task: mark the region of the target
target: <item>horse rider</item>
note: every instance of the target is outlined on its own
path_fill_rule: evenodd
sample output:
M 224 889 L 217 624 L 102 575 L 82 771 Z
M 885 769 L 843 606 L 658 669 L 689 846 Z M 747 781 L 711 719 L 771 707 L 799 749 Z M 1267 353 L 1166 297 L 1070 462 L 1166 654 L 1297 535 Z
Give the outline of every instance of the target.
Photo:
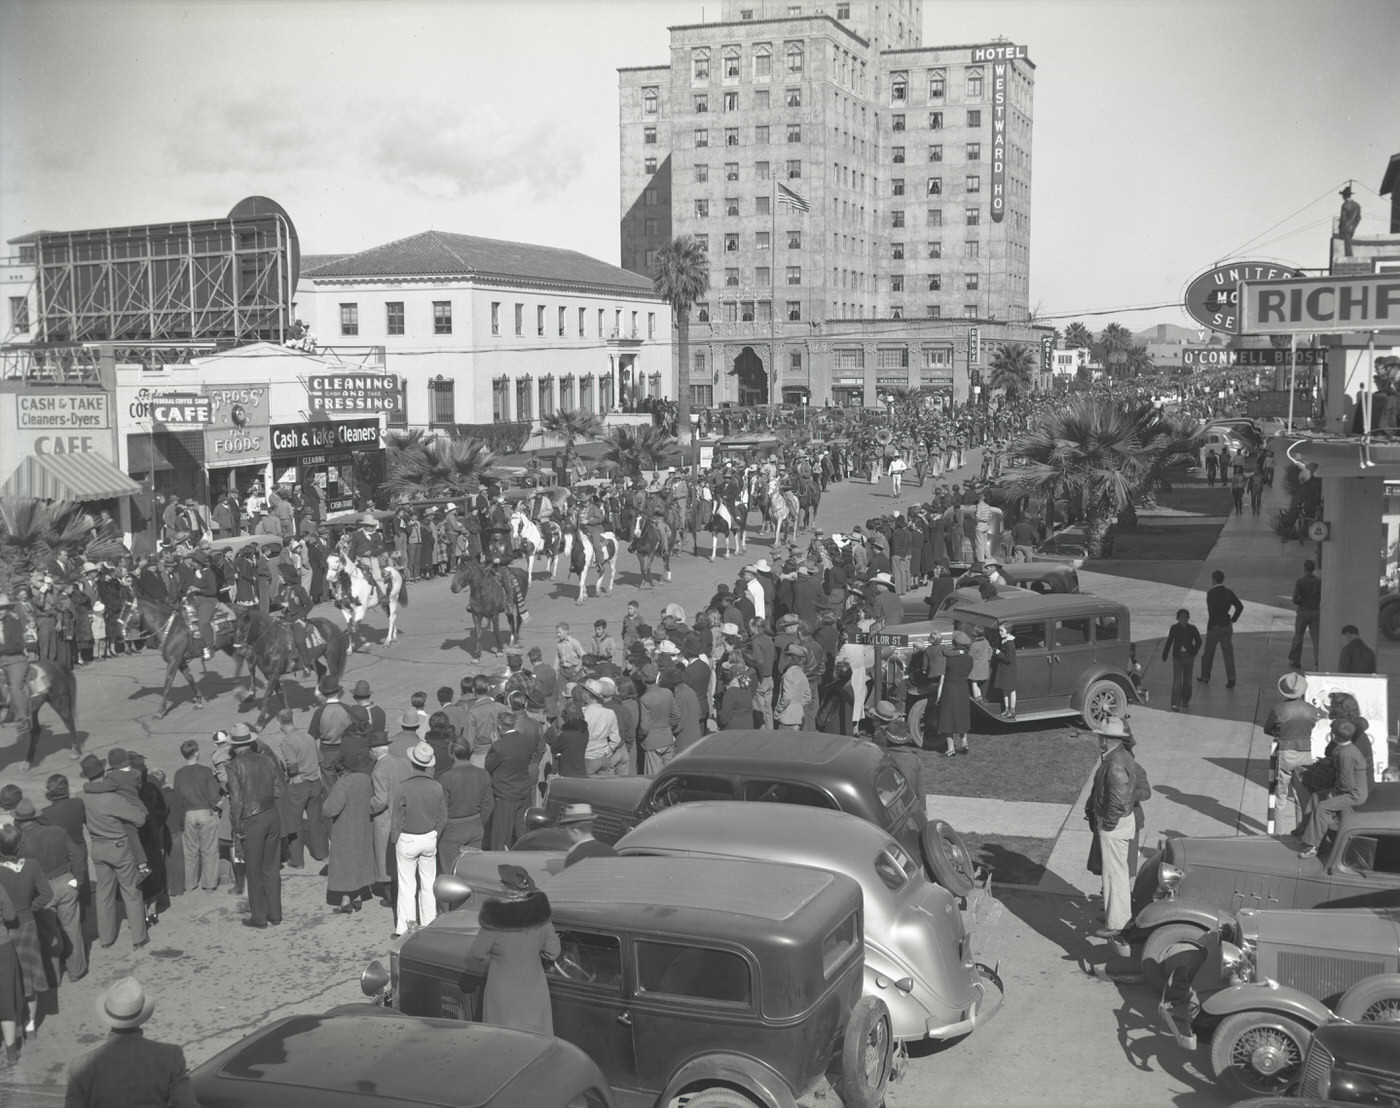
M 17 742 L 27 741 L 30 724 L 29 702 L 26 681 L 29 664 L 26 649 L 24 623 L 15 612 L 13 602 L 7 594 L 0 594 L 0 667 L 3 671 L 9 704 L 17 727 Z
M 310 673 L 312 667 L 309 645 L 307 641 L 309 629 L 307 621 L 314 604 L 302 583 L 296 567 L 289 563 L 281 563 L 278 568 L 283 581 L 278 594 L 282 620 L 291 626 L 292 640 L 298 654 L 301 668 Z
M 209 553 L 202 549 L 186 551 L 181 571 L 180 592 L 193 609 L 195 618 L 191 630 L 197 634 L 201 647 L 203 660 L 211 659 L 214 640 L 212 620 L 217 608 L 219 585 L 217 577 L 211 567 Z
M 606 521 L 606 516 L 600 495 L 596 494 L 590 499 L 584 522 L 592 548 L 595 560 L 601 563 L 603 549 L 602 534 Z
M 506 598 L 508 607 L 514 607 L 522 624 L 528 615 L 528 610 L 524 607 L 525 599 L 521 592 L 520 583 L 499 555 L 493 555 L 488 570 L 499 583 Z
M 384 589 L 382 583 L 381 559 L 385 553 L 382 539 L 379 533 L 379 520 L 373 513 L 365 512 L 360 519 L 360 526 L 351 537 L 349 545 L 349 558 L 358 565 L 371 584 L 378 602 L 384 599 Z

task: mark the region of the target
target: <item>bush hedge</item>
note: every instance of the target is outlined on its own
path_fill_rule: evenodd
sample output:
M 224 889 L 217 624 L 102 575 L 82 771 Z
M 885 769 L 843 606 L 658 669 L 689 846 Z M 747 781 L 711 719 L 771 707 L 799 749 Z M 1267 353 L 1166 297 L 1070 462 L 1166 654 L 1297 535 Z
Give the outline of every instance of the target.
M 471 437 L 482 441 L 493 453 L 500 455 L 520 453 L 531 434 L 533 424 L 529 421 L 517 421 L 485 424 L 463 424 L 455 425 L 454 434 L 458 437 Z

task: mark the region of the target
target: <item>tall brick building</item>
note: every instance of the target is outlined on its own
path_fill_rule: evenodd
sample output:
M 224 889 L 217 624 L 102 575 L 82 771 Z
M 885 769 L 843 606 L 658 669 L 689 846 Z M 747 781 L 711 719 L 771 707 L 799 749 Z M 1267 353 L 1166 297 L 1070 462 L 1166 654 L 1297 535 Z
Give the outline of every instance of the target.
M 720 22 L 672 27 L 670 64 L 620 70 L 621 260 L 623 267 L 654 276 L 656 252 L 678 234 L 694 234 L 711 252 L 711 291 L 692 314 L 691 394 L 695 404 L 789 402 L 873 404 L 891 388 L 925 386 L 961 402 L 1000 342 L 1021 341 L 1039 350 L 1047 330 L 1027 324 L 1034 68 L 1025 47 L 1006 42 L 924 47 L 922 0 L 803 1 L 722 0 Z

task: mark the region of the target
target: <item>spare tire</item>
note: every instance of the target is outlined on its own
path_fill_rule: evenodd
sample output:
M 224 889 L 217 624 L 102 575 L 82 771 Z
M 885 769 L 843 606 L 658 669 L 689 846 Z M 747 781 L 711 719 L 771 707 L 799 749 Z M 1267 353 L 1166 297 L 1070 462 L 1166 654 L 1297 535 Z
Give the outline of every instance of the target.
M 921 846 L 926 867 L 935 881 L 957 896 L 967 896 L 975 888 L 975 868 L 970 851 L 959 833 L 947 821 L 935 819 L 928 822 L 921 834 Z
M 877 997 L 862 997 L 852 1008 L 842 1040 L 841 1061 L 838 1089 L 842 1104 L 848 1108 L 881 1108 L 892 1069 L 893 1047 L 892 1024 L 889 1011 L 884 1001 Z

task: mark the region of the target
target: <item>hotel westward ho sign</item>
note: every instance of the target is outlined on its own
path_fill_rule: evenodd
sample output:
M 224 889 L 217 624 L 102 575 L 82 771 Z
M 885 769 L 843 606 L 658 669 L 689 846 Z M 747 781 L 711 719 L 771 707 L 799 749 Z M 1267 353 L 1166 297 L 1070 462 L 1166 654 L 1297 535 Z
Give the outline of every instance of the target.
M 345 412 L 395 412 L 403 409 L 403 388 L 401 378 L 395 374 L 362 373 L 313 374 L 305 379 L 309 412 L 314 413 Z
M 1026 46 L 1007 44 L 972 47 L 971 60 L 973 64 L 990 63 L 992 72 L 992 135 L 990 213 L 992 222 L 1003 222 L 1005 211 L 1005 182 L 1007 158 L 1006 109 L 1008 64 L 1017 60 L 1028 60 L 1028 52 Z
M 1212 268 L 1193 279 L 1187 287 L 1184 298 L 1184 308 L 1187 314 L 1203 327 L 1228 334 L 1242 334 L 1237 301 L 1238 287 L 1242 281 L 1257 281 L 1301 277 L 1301 272 L 1293 268 L 1266 261 L 1237 261 Z M 1245 333 L 1256 333 L 1246 328 Z

